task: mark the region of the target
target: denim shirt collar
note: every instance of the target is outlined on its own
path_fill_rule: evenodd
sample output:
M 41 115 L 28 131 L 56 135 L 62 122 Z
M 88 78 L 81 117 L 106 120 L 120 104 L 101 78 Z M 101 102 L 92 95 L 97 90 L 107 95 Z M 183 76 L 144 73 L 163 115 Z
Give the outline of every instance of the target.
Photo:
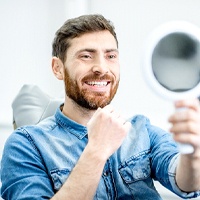
M 87 127 L 84 126 L 70 119 L 62 113 L 62 112 L 60 108 L 62 105 L 61 106 L 57 108 L 55 115 L 55 118 L 58 124 L 64 128 L 64 129 L 72 134 L 73 134 L 79 139 L 81 139 L 85 137 L 86 135 L 87 137 Z

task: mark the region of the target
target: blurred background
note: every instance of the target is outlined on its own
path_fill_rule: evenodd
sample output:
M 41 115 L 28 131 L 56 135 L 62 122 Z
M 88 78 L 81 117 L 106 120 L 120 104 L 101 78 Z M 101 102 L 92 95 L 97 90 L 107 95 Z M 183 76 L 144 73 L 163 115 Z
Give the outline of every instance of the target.
M 127 117 L 138 114 L 143 114 L 150 118 L 151 122 L 167 130 L 169 127 L 167 120 L 168 116 L 173 112 L 173 103 L 159 97 L 152 92 L 147 85 L 141 72 L 141 62 L 145 45 L 145 41 L 151 32 L 153 30 L 164 23 L 174 20 L 184 20 L 200 26 L 200 16 L 199 12 L 200 2 L 199 0 L 131 0 L 61 0 L 58 1 L 54 0 L 0 0 L 0 66 L 1 70 L 0 81 L 0 91 L 1 95 L 0 106 L 0 156 L 1 156 L 5 140 L 11 133 L 13 129 L 12 124 L 12 102 L 19 91 L 24 84 L 33 84 L 37 85 L 50 96 L 55 97 L 64 97 L 64 92 L 63 83 L 57 80 L 54 76 L 51 70 L 51 46 L 56 30 L 69 18 L 75 17 L 84 14 L 90 14 L 99 13 L 103 15 L 114 23 L 118 35 L 121 67 L 121 83 L 113 104 L 123 115 Z M 156 183 L 159 191 L 162 195 L 164 200 L 181 199 L 176 197 L 161 186 Z

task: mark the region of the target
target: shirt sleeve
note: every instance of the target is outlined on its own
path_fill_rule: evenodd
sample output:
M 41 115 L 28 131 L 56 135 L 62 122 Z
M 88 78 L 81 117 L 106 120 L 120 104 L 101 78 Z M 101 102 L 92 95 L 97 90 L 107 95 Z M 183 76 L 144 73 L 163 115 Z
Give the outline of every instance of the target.
M 173 139 L 171 134 L 155 126 L 150 125 L 150 123 L 147 123 L 147 128 L 150 135 L 151 145 L 151 151 L 152 171 L 152 175 L 154 179 L 159 181 L 162 185 L 180 197 L 185 199 L 190 198 L 194 198 L 200 195 L 200 191 L 196 191 L 188 193 L 181 191 L 178 187 L 175 180 L 175 173 L 178 161 L 179 151 L 176 143 Z
M 186 199 L 189 198 L 194 198 L 200 196 L 200 191 L 196 191 L 187 193 L 188 192 L 182 192 L 184 191 L 180 190 L 176 183 L 175 178 L 176 173 L 176 169 L 178 162 L 179 158 L 179 154 L 177 154 L 177 155 L 173 157 L 170 163 L 168 172 L 169 174 L 169 179 L 173 189 L 176 194 L 181 197 Z
M 50 199 L 54 194 L 54 192 L 51 181 L 45 168 L 45 166 L 37 148 L 33 145 L 33 141 L 24 133 L 18 129 L 9 137 L 5 144 L 1 164 L 1 179 L 2 183 L 1 194 L 4 199 L 11 200 L 31 200 Z

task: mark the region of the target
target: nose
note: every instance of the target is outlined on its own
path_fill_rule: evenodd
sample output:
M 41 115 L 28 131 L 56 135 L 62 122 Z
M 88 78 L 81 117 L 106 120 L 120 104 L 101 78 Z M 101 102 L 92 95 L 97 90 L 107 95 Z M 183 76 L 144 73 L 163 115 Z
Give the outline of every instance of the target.
M 105 59 L 106 58 L 97 58 L 97 60 L 96 58 L 92 68 L 92 71 L 97 74 L 104 74 L 108 73 L 109 70 L 108 65 Z

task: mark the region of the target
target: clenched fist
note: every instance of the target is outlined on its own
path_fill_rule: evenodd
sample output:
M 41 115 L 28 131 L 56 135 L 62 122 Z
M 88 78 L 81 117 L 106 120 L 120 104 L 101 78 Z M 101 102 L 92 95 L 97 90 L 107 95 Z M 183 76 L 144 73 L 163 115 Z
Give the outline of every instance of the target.
M 107 159 L 120 147 L 124 139 L 129 131 L 131 127 L 131 123 L 127 121 L 123 118 L 121 116 L 118 112 L 115 111 L 111 105 L 108 105 L 103 108 L 98 108 L 91 119 L 90 120 L 87 125 L 88 133 L 88 137 L 89 139 L 88 144 L 93 150 L 93 152 L 97 153 L 101 158 L 106 160 Z

